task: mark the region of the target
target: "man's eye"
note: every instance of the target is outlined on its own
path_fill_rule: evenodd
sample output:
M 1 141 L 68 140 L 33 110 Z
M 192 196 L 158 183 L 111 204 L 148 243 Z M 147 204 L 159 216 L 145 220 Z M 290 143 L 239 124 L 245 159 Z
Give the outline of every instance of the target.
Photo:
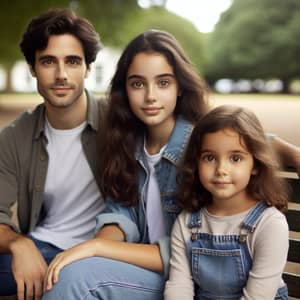
M 45 65 L 49 65 L 54 63 L 53 59 L 49 59 L 51 58 L 42 60 L 42 64 Z
M 78 65 L 79 63 L 80 62 L 76 59 L 69 59 L 68 62 L 68 64 L 74 65 Z

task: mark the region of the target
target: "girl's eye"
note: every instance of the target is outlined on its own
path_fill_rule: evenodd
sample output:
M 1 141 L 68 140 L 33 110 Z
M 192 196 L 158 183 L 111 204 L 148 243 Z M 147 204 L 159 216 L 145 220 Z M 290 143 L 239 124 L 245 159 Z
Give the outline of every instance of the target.
M 240 162 L 242 159 L 243 158 L 239 155 L 232 155 L 230 158 L 231 161 L 234 162 Z
M 169 81 L 167 80 L 160 80 L 158 84 L 160 87 L 164 87 L 163 88 L 168 86 L 169 85 Z
M 209 154 L 208 155 L 204 155 L 202 158 L 203 161 L 209 162 L 213 162 L 217 159 L 213 156 L 215 155 Z
M 144 83 L 140 81 L 135 81 L 131 83 L 131 86 L 134 88 L 140 89 L 141 88 L 145 85 L 142 84 Z

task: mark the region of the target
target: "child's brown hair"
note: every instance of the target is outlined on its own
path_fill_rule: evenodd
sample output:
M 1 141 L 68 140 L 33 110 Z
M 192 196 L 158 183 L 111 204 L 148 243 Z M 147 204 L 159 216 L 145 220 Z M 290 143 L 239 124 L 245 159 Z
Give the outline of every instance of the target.
M 199 179 L 198 172 L 198 165 L 200 150 L 204 135 L 208 133 L 213 133 L 223 129 L 230 128 L 237 132 L 245 144 L 248 150 L 252 154 L 254 161 L 254 165 L 258 173 L 251 176 L 247 189 L 249 194 L 258 201 L 263 201 L 270 206 L 274 206 L 284 213 L 287 209 L 288 197 L 287 186 L 285 180 L 279 177 L 276 173 L 279 167 L 272 150 L 270 144 L 258 119 L 253 112 L 247 109 L 235 106 L 223 105 L 212 110 L 197 123 L 192 133 L 186 152 L 185 158 L 181 169 L 178 175 L 178 201 L 180 206 L 189 211 L 195 211 L 208 204 L 212 201 L 211 194 L 204 188 Z

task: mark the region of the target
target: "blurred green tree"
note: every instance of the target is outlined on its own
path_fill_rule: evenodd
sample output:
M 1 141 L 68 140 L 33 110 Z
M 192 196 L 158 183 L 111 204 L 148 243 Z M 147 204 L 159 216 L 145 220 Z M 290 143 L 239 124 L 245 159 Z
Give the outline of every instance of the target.
M 207 76 L 210 82 L 220 78 L 228 77 L 233 79 L 244 78 L 252 79 L 259 78 L 265 79 L 274 78 L 282 79 L 286 92 L 288 83 L 293 78 L 299 76 L 300 72 L 300 61 L 297 54 L 300 53 L 300 0 L 234 0 L 232 5 L 227 11 L 223 13 L 214 31 L 209 38 L 207 52 Z
M 155 29 L 167 31 L 175 36 L 187 54 L 194 64 L 198 72 L 204 74 L 205 57 L 204 53 L 203 36 L 190 21 L 166 10 L 164 7 L 158 6 L 153 6 L 150 8 L 140 10 L 138 14 L 135 16 L 134 25 L 128 23 L 125 29 L 127 36 L 124 46 L 127 44 L 129 40 L 144 31 L 151 29 Z
M 23 32 L 30 19 L 52 7 L 70 7 L 76 11 L 79 15 L 85 17 L 91 21 L 100 35 L 102 41 L 105 46 L 111 46 L 117 48 L 122 48 L 134 37 L 138 34 L 151 28 L 169 31 L 177 38 L 194 63 L 197 69 L 203 73 L 204 69 L 204 54 L 202 40 L 202 34 L 198 32 L 194 25 L 187 20 L 167 11 L 165 8 L 166 0 L 148 0 L 150 8 L 144 9 L 139 6 L 137 0 L 61 0 L 50 0 L 44 1 L 30 0 L 24 1 L 16 0 L 12 0 L 8 2 L 4 1 L 0 2 L 0 33 L 1 37 L 0 46 L 0 64 L 7 70 L 7 91 L 11 91 L 10 72 L 15 61 L 23 58 L 19 48 L 19 43 Z
M 23 31 L 30 19 L 51 7 L 67 7 L 70 1 L 66 0 L 50 0 L 44 1 L 28 0 L 26 1 L 14 0 L 8 1 L 0 1 L 0 37 L 1 35 L 0 44 L 0 65 L 4 67 L 7 72 L 7 77 L 6 89 L 9 93 L 11 90 L 11 70 L 13 65 L 17 59 L 21 59 L 22 55 L 19 48 L 19 44 Z

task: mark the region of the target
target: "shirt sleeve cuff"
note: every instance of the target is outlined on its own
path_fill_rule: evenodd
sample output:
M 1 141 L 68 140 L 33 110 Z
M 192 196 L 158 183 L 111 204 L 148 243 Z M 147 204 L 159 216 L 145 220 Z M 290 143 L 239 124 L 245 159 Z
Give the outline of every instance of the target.
M 168 279 L 169 274 L 169 270 L 170 252 L 170 237 L 168 236 L 166 236 L 155 242 L 157 243 L 160 249 L 160 254 L 163 262 L 164 268 L 164 275 L 165 279 Z
M 120 214 L 108 213 L 102 213 L 96 217 L 96 226 L 95 233 L 99 233 L 97 232 L 104 226 L 110 224 L 117 224 L 124 233 L 125 234 L 125 238 L 127 242 L 139 242 L 140 238 L 140 235 L 137 227 L 136 224 L 126 217 Z

